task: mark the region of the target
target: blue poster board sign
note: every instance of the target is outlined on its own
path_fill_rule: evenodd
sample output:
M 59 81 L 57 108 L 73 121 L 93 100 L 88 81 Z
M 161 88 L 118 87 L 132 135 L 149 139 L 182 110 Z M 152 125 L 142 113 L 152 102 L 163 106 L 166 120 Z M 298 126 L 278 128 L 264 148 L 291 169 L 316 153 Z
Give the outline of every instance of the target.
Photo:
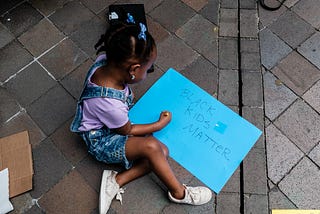
M 262 132 L 253 125 L 244 119 L 179 73 L 171 68 L 153 85 L 133 107 L 129 112 L 129 116 L 132 123 L 139 124 L 143 124 L 158 121 L 160 112 L 167 110 L 172 113 L 172 121 L 163 129 L 154 133 L 154 136 L 168 147 L 170 152 L 170 156 L 215 192 L 218 194 L 225 184 L 232 175 L 249 151 L 258 139 Z

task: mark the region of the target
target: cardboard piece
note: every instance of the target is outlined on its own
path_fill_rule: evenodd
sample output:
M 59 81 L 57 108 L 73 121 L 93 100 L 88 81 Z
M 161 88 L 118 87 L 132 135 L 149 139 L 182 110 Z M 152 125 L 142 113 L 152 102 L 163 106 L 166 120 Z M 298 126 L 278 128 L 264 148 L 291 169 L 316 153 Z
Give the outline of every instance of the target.
M 306 210 L 290 209 L 274 209 L 273 211 L 272 209 L 272 214 L 320 214 L 320 210 Z
M 33 172 L 32 155 L 31 146 L 29 140 L 28 132 L 24 131 L 16 134 L 5 137 L 0 139 L 0 170 L 7 168 L 9 169 L 9 192 L 10 198 L 32 189 L 32 178 L 34 171 Z
M 172 120 L 165 128 L 158 132 L 153 135 L 162 142 L 169 148 L 170 156 L 214 191 L 218 194 L 223 187 L 260 136 L 262 132 L 257 128 L 217 100 L 205 91 L 196 85 L 173 69 L 169 69 L 143 96 L 133 107 L 129 112 L 129 116 L 132 123 L 139 124 L 144 124 L 157 121 L 161 111 L 167 110 L 172 112 Z

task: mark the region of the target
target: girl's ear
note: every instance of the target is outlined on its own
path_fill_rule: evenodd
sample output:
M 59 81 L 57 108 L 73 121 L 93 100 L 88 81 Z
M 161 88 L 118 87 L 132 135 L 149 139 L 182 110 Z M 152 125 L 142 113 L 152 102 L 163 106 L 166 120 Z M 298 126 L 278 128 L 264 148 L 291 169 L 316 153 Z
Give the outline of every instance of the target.
M 134 64 L 130 66 L 130 70 L 129 73 L 134 73 L 137 71 L 135 70 L 141 67 L 141 65 L 139 64 Z

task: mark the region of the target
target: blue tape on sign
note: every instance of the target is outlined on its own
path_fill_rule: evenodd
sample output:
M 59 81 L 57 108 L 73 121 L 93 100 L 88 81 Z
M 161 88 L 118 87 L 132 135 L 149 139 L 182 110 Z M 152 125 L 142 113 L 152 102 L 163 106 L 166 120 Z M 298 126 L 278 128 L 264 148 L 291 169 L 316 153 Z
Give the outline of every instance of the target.
M 227 125 L 219 121 L 219 122 L 216 123 L 218 124 L 215 124 L 214 130 L 222 134 L 224 133 L 227 127 Z

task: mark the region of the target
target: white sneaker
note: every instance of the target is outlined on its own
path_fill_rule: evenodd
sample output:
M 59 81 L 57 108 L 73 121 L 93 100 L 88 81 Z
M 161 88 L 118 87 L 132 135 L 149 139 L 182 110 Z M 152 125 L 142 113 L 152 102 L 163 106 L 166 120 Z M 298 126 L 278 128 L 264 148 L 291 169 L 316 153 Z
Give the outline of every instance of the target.
M 182 200 L 181 198 L 180 200 L 173 197 L 169 191 L 168 193 L 169 199 L 174 202 L 177 203 L 181 203 L 195 205 L 201 205 L 206 203 L 210 201 L 212 196 L 212 194 L 211 190 L 206 187 L 198 186 L 200 187 L 189 187 L 183 184 L 185 188 L 185 196 Z
M 122 203 L 122 198 L 121 193 L 124 193 L 124 190 L 121 188 L 119 186 L 115 179 L 116 174 L 117 176 L 117 171 L 105 170 L 104 169 L 102 177 L 100 190 L 99 207 L 99 213 L 102 214 L 106 214 L 109 209 L 109 208 L 114 197 Z

